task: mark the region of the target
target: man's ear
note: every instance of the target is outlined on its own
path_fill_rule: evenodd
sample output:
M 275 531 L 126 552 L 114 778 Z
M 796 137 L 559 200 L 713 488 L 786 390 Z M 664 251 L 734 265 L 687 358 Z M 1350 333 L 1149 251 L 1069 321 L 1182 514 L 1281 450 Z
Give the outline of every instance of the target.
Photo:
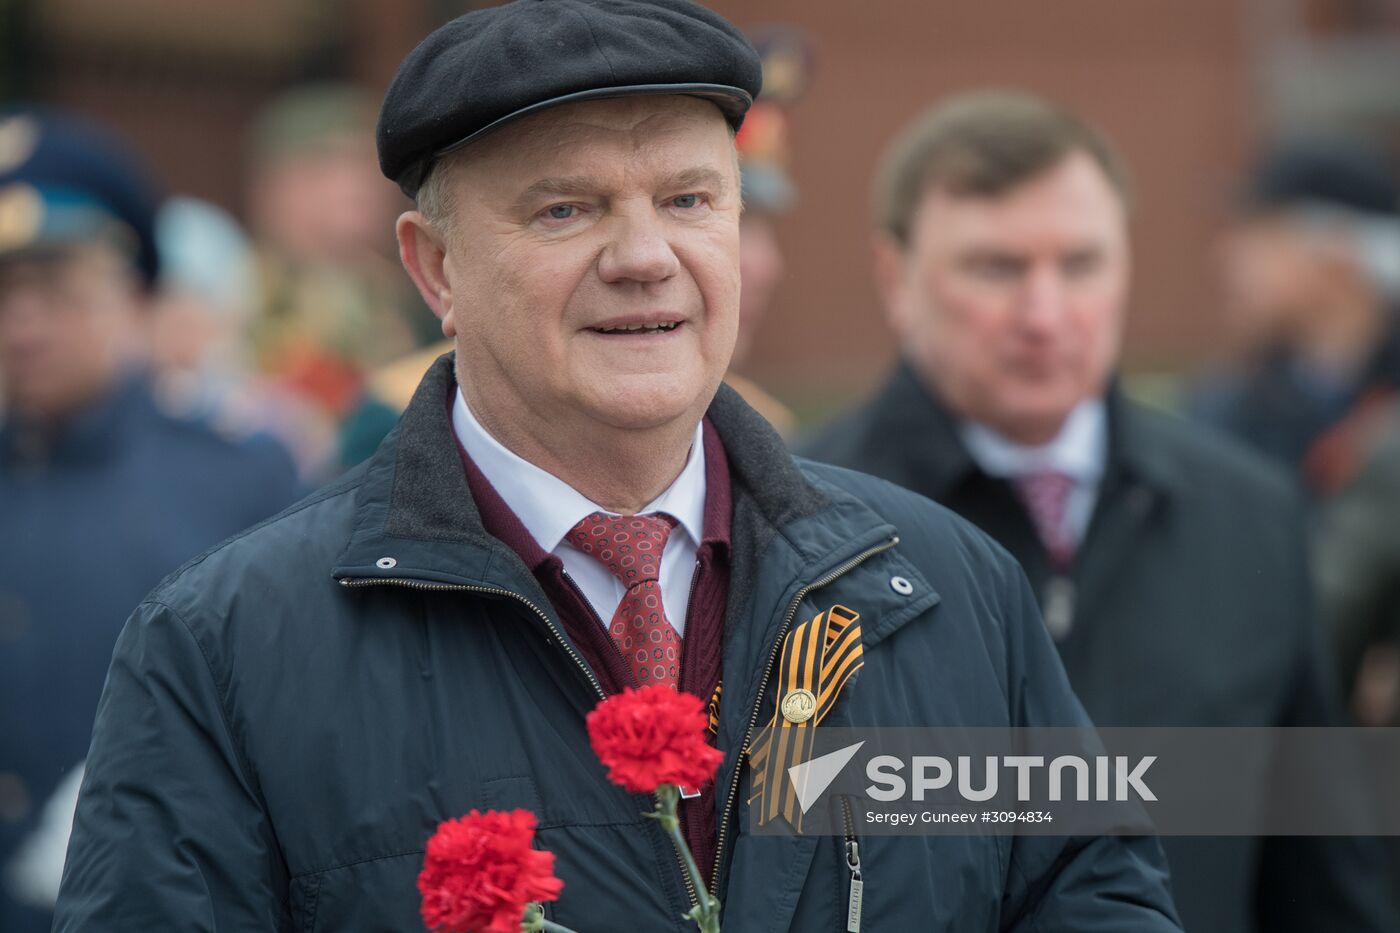
M 440 320 L 444 336 L 451 338 L 455 336 L 455 322 L 452 316 L 453 300 L 451 285 L 445 269 L 446 248 L 443 236 L 419 211 L 404 212 L 396 221 L 396 233 L 401 261 L 427 305 Z
M 871 235 L 871 245 L 875 286 L 888 324 L 897 336 L 902 336 L 906 333 L 910 315 L 905 249 L 891 233 L 878 229 Z

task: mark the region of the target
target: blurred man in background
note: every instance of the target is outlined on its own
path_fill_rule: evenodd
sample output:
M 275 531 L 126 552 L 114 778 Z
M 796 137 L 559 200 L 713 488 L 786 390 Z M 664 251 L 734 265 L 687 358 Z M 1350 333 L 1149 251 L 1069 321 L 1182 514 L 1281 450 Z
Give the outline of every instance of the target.
M 256 367 L 319 408 L 327 428 L 321 449 L 302 451 L 302 467 L 310 480 L 325 479 L 366 457 L 395 423 L 398 413 L 367 389 L 369 372 L 422 346 L 436 334 L 436 322 L 403 282 L 387 231 L 403 203 L 401 195 L 379 175 L 372 143 L 377 104 L 370 95 L 352 86 L 325 84 L 296 88 L 273 100 L 259 116 L 251 133 L 248 211 L 256 249 L 256 308 L 248 334 Z
M 882 476 L 948 505 L 993 535 L 1018 558 L 1033 584 L 1075 690 L 1098 726 L 1296 726 L 1335 724 L 1338 712 L 1311 615 L 1300 508 L 1283 477 L 1245 452 L 1127 400 L 1114 384 L 1129 279 L 1128 188 L 1123 163 L 1099 134 L 1071 115 L 1027 94 L 977 93 L 956 98 L 914 122 L 888 151 L 877 178 L 876 281 L 904 357 L 883 392 L 807 446 L 814 457 Z M 1186 839 L 1164 839 L 1184 927 L 1207 933 L 1397 929 L 1369 844 L 1354 839 Z M 1265 793 L 1269 775 L 1262 762 L 1256 785 Z
M 88 126 L 55 114 L 21 113 L 0 118 L 0 527 L 0 929 L 8 933 L 48 930 L 63 850 L 62 835 L 77 793 L 73 774 L 86 755 L 93 717 L 116 635 L 133 606 L 167 573 L 212 544 L 284 507 L 292 496 L 294 472 L 285 451 L 266 439 L 234 440 L 199 422 L 171 417 L 157 406 L 144 374 L 145 330 L 160 268 L 154 230 L 157 201 L 142 169 L 118 144 Z
M 1325 497 L 1347 483 L 1361 463 L 1400 387 L 1400 337 L 1394 313 L 1400 298 L 1400 190 L 1392 163 L 1360 142 L 1331 137 L 1293 140 L 1266 156 L 1246 186 L 1241 207 L 1219 250 L 1227 320 L 1236 359 L 1229 369 L 1211 376 L 1197 392 L 1192 404 L 1197 416 L 1227 430 L 1296 471 L 1314 496 Z
M 1315 563 L 1323 618 L 1335 644 L 1343 685 L 1357 720 L 1368 725 L 1387 725 L 1400 710 L 1400 565 L 1397 560 L 1400 503 L 1396 487 L 1400 448 L 1395 426 L 1400 374 L 1400 333 L 1395 316 L 1400 300 L 1400 189 L 1391 160 L 1361 141 L 1334 136 L 1293 139 L 1264 156 L 1246 185 L 1234 220 L 1218 250 L 1233 360 L 1203 380 L 1190 400 L 1195 415 L 1232 433 L 1297 472 L 1316 505 Z
M 281 442 L 298 462 L 312 462 L 318 452 L 333 448 L 336 438 L 322 411 L 312 400 L 253 368 L 246 337 L 250 317 L 256 307 L 255 266 L 252 245 L 235 219 L 214 205 L 185 195 L 165 199 L 156 220 L 157 245 L 161 258 L 161 287 L 148 314 L 148 368 L 157 400 L 168 413 L 205 421 L 225 432 L 235 434 L 266 433 Z
M 156 219 L 157 246 L 162 260 L 162 287 L 149 317 L 149 364 L 162 398 L 192 416 L 222 419 L 249 372 L 244 335 L 254 303 L 254 266 L 251 244 L 236 220 L 212 204 L 189 197 L 169 197 L 163 202 Z

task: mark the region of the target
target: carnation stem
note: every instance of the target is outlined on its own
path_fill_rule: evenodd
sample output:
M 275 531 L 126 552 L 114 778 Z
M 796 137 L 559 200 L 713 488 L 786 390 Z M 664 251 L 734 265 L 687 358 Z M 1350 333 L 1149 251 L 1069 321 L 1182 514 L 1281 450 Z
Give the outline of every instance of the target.
M 544 918 L 542 904 L 529 904 L 527 908 L 522 926 L 523 933 L 535 933 L 539 931 L 543 933 L 576 933 L 571 929 Z
M 710 894 L 691 851 L 681 832 L 677 811 L 679 790 L 675 785 L 663 784 L 657 788 L 658 808 L 654 815 L 662 824 L 683 861 L 694 888 L 699 904 L 690 915 L 695 921 L 701 933 L 720 933 L 719 901 Z

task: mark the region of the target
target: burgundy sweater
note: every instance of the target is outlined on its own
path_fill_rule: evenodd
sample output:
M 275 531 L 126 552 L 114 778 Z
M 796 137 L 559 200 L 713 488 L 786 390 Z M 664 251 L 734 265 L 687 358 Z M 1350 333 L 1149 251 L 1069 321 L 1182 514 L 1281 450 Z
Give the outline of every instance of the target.
M 723 620 L 727 601 L 732 500 L 727 457 L 717 432 L 707 419 L 703 424 L 706 486 L 702 541 L 697 552 L 698 562 L 687 611 L 681 659 L 679 688 L 708 701 L 720 680 Z M 592 669 L 609 696 L 637 683 L 602 621 L 565 577 L 561 560 L 543 550 L 460 445 L 458 447 L 471 491 L 486 531 L 514 550 L 536 577 L 559 616 L 567 634 Z M 713 781 L 702 788 L 700 797 L 681 801 L 679 808 L 683 833 L 708 882 L 714 876 L 717 841 L 717 808 Z

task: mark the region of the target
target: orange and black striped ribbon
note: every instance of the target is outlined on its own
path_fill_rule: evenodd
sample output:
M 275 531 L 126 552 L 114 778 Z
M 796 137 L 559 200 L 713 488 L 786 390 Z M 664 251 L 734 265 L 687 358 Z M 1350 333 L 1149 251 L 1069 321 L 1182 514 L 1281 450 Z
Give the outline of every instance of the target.
M 749 801 L 759 826 L 779 816 L 795 829 L 801 831 L 801 812 L 794 789 L 786 771 L 809 760 L 817 726 L 833 708 L 843 687 L 864 662 L 859 613 L 839 605 L 835 605 L 789 632 L 780 651 L 775 712 L 767 728 L 757 736 L 749 752 L 753 792 Z M 784 699 L 804 689 L 816 699 L 811 718 L 795 723 L 783 714 Z
M 713 693 L 708 703 L 707 711 L 708 715 L 708 732 L 712 735 L 717 735 L 719 726 L 719 712 L 722 693 L 722 681 L 717 683 Z

